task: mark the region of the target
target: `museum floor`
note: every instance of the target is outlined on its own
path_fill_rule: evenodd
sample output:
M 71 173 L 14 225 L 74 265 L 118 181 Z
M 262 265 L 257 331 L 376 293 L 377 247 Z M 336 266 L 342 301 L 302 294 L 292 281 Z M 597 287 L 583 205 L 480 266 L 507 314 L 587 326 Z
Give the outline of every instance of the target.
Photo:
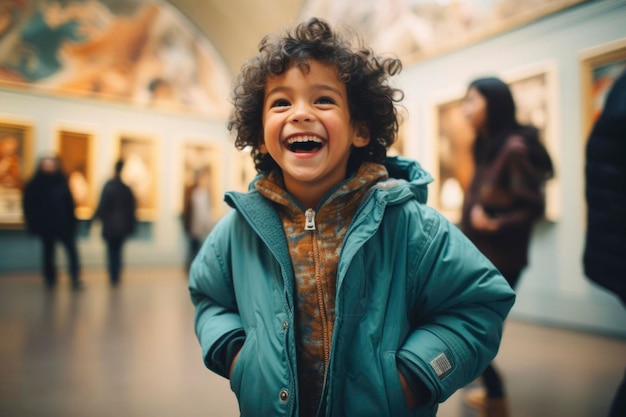
M 0 416 L 15 417 L 233 417 L 238 415 L 235 399 L 226 381 L 203 368 L 199 347 L 192 330 L 193 312 L 186 288 L 186 277 L 182 270 L 172 269 L 128 269 L 121 287 L 109 289 L 104 270 L 89 270 L 84 273 L 86 288 L 78 293 L 72 293 L 64 276 L 54 292 L 45 292 L 39 277 L 33 274 L 0 274 Z M 626 340 L 514 321 L 508 321 L 497 362 L 505 374 L 512 405 L 512 417 L 603 417 L 626 366 Z M 440 407 L 439 417 L 475 417 L 476 412 L 464 405 L 462 389 Z

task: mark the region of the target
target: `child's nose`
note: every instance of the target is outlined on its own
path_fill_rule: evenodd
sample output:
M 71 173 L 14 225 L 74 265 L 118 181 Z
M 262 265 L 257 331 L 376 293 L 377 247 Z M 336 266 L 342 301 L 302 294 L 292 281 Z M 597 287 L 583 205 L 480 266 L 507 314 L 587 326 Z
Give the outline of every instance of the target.
M 310 122 L 314 120 L 314 115 L 310 106 L 304 103 L 300 103 L 295 105 L 294 110 L 290 118 L 292 122 Z

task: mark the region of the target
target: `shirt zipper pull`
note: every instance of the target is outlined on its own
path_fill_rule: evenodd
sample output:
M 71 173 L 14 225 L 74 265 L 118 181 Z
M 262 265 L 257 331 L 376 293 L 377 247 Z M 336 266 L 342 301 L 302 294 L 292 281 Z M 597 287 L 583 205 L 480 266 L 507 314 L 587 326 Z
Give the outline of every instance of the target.
M 314 216 L 315 218 L 315 211 L 310 208 L 306 210 L 305 215 L 305 226 L 304 230 L 308 231 L 312 230 L 316 230 L 315 221 Z

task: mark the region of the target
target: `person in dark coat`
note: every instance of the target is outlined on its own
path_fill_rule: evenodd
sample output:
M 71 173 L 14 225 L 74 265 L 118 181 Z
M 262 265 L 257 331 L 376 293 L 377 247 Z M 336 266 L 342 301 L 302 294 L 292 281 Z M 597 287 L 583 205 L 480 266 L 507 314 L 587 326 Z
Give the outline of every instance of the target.
M 134 232 L 136 220 L 135 214 L 136 206 L 136 201 L 132 191 L 121 179 L 121 174 L 124 163 L 121 159 L 115 163 L 114 177 L 106 182 L 102 191 L 98 207 L 93 219 L 99 218 L 102 224 L 102 237 L 107 243 L 108 269 L 111 286 L 116 286 L 119 284 L 122 267 L 122 254 L 123 246 L 127 238 Z
M 545 182 L 554 175 L 552 161 L 544 146 L 539 140 L 539 133 L 535 127 L 522 125 L 517 121 L 515 102 L 507 84 L 494 76 L 475 80 L 469 85 L 463 105 L 465 113 L 476 134 L 473 146 L 474 173 L 468 190 L 465 195 L 462 213 L 461 228 L 466 235 L 501 272 L 514 290 L 521 274 L 528 262 L 528 251 L 533 225 L 543 216 L 545 209 Z M 479 396 L 469 394 L 467 398 L 469 403 L 481 409 L 486 417 L 505 417 L 509 415 L 504 384 L 494 365 L 490 363 L 481 376 L 486 390 L 486 399 L 478 390 Z
M 585 192 L 587 205 L 587 227 L 583 263 L 585 274 L 591 281 L 614 294 L 626 305 L 626 217 L 623 212 L 626 205 L 626 70 L 616 81 L 609 93 L 603 111 L 591 131 L 586 148 L 586 166 L 585 170 L 586 180 Z M 609 417 L 626 416 L 626 375 L 613 399 Z
M 68 260 L 68 271 L 73 290 L 77 290 L 83 288 L 80 279 L 80 265 L 76 242 L 77 220 L 75 216 L 75 205 L 69 187 L 67 178 L 61 168 L 60 160 L 55 156 L 46 156 L 41 159 L 35 174 L 25 187 L 23 202 L 23 212 L 28 232 L 40 237 L 43 245 L 43 276 L 47 288 L 51 289 L 55 287 L 57 280 L 57 271 L 55 259 L 55 250 L 56 242 L 61 242 L 65 249 Z

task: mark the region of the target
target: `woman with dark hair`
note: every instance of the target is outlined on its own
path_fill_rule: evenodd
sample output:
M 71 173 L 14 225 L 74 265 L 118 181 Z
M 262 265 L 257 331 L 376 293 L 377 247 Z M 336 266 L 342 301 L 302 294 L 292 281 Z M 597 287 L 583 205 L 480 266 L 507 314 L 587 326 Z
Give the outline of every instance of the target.
M 470 84 L 463 104 L 465 115 L 477 133 L 473 146 L 474 174 L 464 200 L 461 224 L 462 230 L 502 273 L 510 285 L 515 288 L 522 271 L 528 262 L 528 250 L 533 224 L 543 216 L 545 205 L 544 185 L 554 174 L 551 159 L 539 138 L 538 129 L 517 122 L 515 102 L 509 87 L 500 79 L 491 77 L 477 79 Z M 469 402 L 484 409 L 489 417 L 508 415 L 504 385 L 494 366 L 490 364 L 481 376 L 486 389 L 486 400 L 481 397 L 468 396 Z

